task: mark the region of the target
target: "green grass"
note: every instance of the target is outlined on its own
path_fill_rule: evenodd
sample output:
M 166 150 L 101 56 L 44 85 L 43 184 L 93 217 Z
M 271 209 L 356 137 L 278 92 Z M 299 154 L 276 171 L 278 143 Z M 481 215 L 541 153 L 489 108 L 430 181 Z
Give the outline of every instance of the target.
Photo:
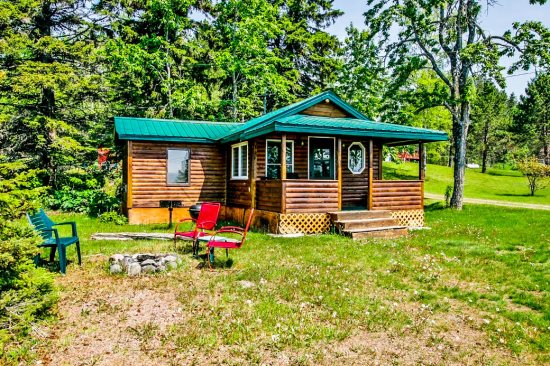
M 536 192 L 535 196 L 530 196 L 526 178 L 521 175 L 519 171 L 494 169 L 489 168 L 487 173 L 483 174 L 480 169 L 466 169 L 465 196 L 469 198 L 475 198 L 536 204 L 550 204 L 550 187 Z M 431 193 L 443 195 L 447 186 L 453 184 L 453 173 L 452 168 L 444 166 L 428 164 L 425 185 L 425 191 Z M 385 162 L 383 167 L 384 175 L 384 179 L 417 179 L 418 175 L 418 165 L 414 163 L 404 163 L 398 164 L 389 162 Z
M 211 351 L 224 347 L 229 363 L 261 363 L 284 351 L 293 364 L 311 364 L 329 357 L 322 350 L 330 349 L 356 335 L 385 334 L 393 339 L 404 339 L 417 345 L 420 358 L 422 347 L 444 347 L 437 353 L 454 355 L 440 362 L 477 363 L 511 363 L 508 353 L 517 355 L 524 363 L 549 363 L 550 339 L 550 236 L 548 232 L 550 212 L 466 205 L 462 212 L 444 209 L 436 203 L 427 207 L 426 220 L 431 230 L 416 231 L 406 238 L 357 242 L 335 235 L 326 235 L 287 239 L 270 237 L 261 233 L 251 233 L 243 249 L 233 252 L 229 264 L 220 252 L 216 271 L 196 270 L 198 261 L 190 257 L 188 248 L 183 251 L 184 267 L 169 274 L 152 276 L 148 282 L 138 278 L 131 282 L 107 273 L 106 258 L 92 256 L 124 252 L 167 251 L 172 249 L 172 242 L 112 242 L 87 240 L 93 232 L 141 230 L 166 231 L 163 226 L 112 226 L 78 215 L 60 215 L 56 220 L 76 220 L 83 240 L 84 270 L 77 273 L 78 280 L 70 278 L 77 270 L 74 265 L 69 266 L 69 275 L 59 281 L 72 304 L 89 303 L 102 286 L 115 286 L 125 280 L 125 285 L 175 291 L 184 314 L 194 314 L 164 331 L 148 323 L 132 328 L 131 336 L 141 337 L 142 346 L 158 335 L 163 343 L 155 349 L 157 361 L 186 353 L 209 358 Z M 469 337 L 455 330 L 455 317 L 462 317 L 465 327 L 483 335 L 486 345 L 472 344 L 454 351 L 452 336 Z M 239 281 L 252 281 L 256 286 L 246 289 Z M 497 349 L 496 353 L 486 353 L 485 347 Z M 113 317 L 117 310 L 110 309 L 108 315 Z M 72 248 L 68 254 L 71 259 L 75 256 Z M 81 332 L 76 324 L 74 332 Z

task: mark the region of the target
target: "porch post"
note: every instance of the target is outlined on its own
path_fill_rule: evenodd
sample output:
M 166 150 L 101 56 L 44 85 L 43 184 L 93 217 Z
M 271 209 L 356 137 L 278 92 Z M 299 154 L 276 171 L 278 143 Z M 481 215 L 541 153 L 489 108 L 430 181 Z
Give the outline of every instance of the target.
M 368 210 L 372 210 L 373 206 L 373 171 L 374 173 L 373 164 L 373 140 L 369 138 L 368 151 L 368 203 L 367 208 L 368 206 Z
M 337 168 L 338 190 L 338 210 L 342 210 L 342 177 L 343 173 L 342 168 L 342 139 L 338 137 L 337 144 Z
M 287 162 L 286 147 L 287 143 L 286 134 L 282 134 L 281 143 L 281 180 L 286 180 L 287 178 Z
M 423 142 L 419 142 L 419 180 L 424 181 L 425 177 L 425 173 L 424 156 L 424 144 Z
M 257 176 L 257 142 L 254 140 L 252 143 L 252 155 L 250 184 L 251 194 L 251 206 L 252 208 L 256 208 L 256 196 L 257 184 L 256 180 Z

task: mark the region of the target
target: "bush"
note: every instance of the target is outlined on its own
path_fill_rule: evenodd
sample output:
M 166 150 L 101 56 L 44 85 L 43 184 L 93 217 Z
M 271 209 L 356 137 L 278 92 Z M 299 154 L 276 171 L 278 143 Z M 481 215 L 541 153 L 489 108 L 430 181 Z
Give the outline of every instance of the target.
M 122 191 L 122 179 L 121 168 L 108 171 L 93 166 L 86 169 L 78 168 L 70 169 L 65 172 L 66 176 L 62 179 L 63 185 L 61 188 L 53 192 L 48 201 L 48 206 L 53 209 L 58 209 L 67 212 L 81 212 L 96 217 L 105 212 L 109 212 L 113 211 L 120 212 L 120 207 Z
M 527 177 L 531 196 L 535 196 L 534 195 L 536 191 L 544 188 L 549 185 L 550 170 L 550 166 L 546 166 L 545 164 L 539 163 L 535 157 L 531 157 L 533 158 L 526 159 L 518 163 L 518 167 L 521 172 Z
M 53 275 L 45 270 L 34 267 L 33 258 L 38 252 L 37 246 L 41 240 L 30 227 L 13 221 L 26 211 L 36 209 L 40 204 L 40 199 L 45 190 L 40 187 L 40 176 L 41 172 L 37 170 L 28 170 L 24 161 L 8 162 L 0 156 L 0 364 L 11 364 L 20 363 L 27 353 L 25 352 L 34 341 L 30 335 L 36 323 L 47 317 L 56 300 L 56 296 L 53 285 Z
M 116 225 L 122 225 L 127 224 L 128 221 L 126 217 L 118 214 L 118 213 L 112 211 L 110 212 L 106 212 L 100 215 L 99 215 L 98 219 L 100 222 L 107 223 L 113 223 Z

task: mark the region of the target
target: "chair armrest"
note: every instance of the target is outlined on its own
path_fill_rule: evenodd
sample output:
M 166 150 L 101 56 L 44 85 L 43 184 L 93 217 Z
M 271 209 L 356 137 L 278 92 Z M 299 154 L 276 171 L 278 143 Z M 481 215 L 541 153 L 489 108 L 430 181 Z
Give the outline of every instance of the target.
M 39 231 L 46 232 L 51 232 L 53 233 L 57 243 L 59 241 L 59 237 L 58 230 L 54 228 L 52 229 L 39 229 Z
M 174 233 L 176 233 L 178 228 L 179 224 L 187 221 L 191 221 L 196 222 L 196 219 L 190 218 L 185 218 L 180 220 L 176 223 L 176 225 L 174 231 Z
M 222 233 L 230 233 L 237 234 L 241 236 L 244 236 L 244 234 L 243 232 L 232 229 L 232 227 L 224 227 L 217 231 L 216 231 L 214 235 L 213 236 L 214 238 L 217 234 Z
M 74 222 L 62 222 L 60 223 L 56 223 L 52 226 L 69 225 L 71 225 L 72 232 L 72 236 L 75 237 L 79 236 L 78 235 L 77 232 L 76 223 Z
M 213 224 L 213 228 L 214 227 L 216 226 L 216 222 L 214 221 L 202 221 L 201 224 L 201 226 L 197 226 L 197 228 L 202 229 L 204 229 L 204 224 Z
M 222 230 L 226 230 L 243 231 L 243 233 L 245 229 L 241 227 L 233 226 L 225 226 L 219 229 Z

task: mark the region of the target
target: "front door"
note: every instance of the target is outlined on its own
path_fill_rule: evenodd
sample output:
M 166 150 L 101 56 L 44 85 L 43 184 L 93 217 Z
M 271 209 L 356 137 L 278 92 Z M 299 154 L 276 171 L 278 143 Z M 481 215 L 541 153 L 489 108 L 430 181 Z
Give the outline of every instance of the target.
M 333 180 L 335 179 L 334 170 L 334 139 L 330 138 L 310 138 L 309 145 L 309 179 L 322 179 Z

